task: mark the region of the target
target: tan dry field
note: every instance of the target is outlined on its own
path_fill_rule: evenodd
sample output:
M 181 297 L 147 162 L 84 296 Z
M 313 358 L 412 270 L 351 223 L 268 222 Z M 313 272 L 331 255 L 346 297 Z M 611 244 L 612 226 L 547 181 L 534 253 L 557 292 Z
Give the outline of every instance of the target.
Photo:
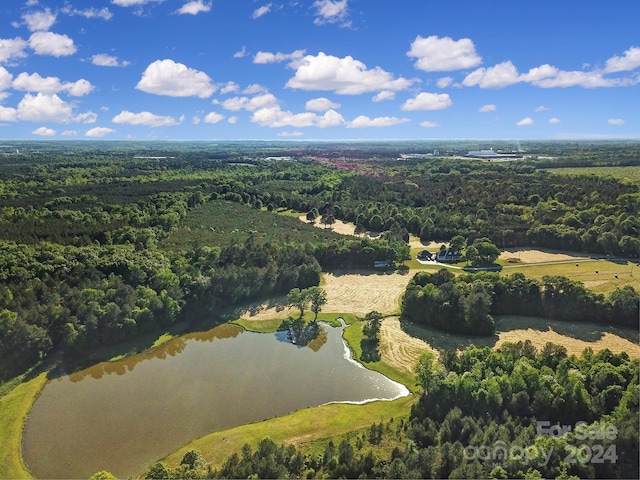
M 614 353 L 627 352 L 630 357 L 640 358 L 640 336 L 639 332 L 631 328 L 612 327 L 589 323 L 580 324 L 533 317 L 503 316 L 496 319 L 496 334 L 488 337 L 476 337 L 444 332 L 418 325 L 398 325 L 409 337 L 421 339 L 430 347 L 440 350 L 462 350 L 472 345 L 483 347 L 498 348 L 506 342 L 530 341 L 536 348 L 540 349 L 549 342 L 564 346 L 569 354 L 580 354 L 585 348 L 590 347 L 596 352 L 607 348 Z
M 435 252 L 439 251 L 441 245 L 446 244 L 446 242 L 437 242 L 433 241 L 426 244 L 422 242 L 418 237 L 410 236 L 409 248 L 413 249 L 417 249 L 422 250 L 426 249 L 431 252 Z
M 589 259 L 589 257 L 579 254 L 575 254 L 529 249 L 504 249 L 500 255 L 499 260 L 517 259 L 521 263 L 525 264 L 564 261 L 582 260 Z
M 614 327 L 588 323 L 583 324 L 557 321 L 531 317 L 504 316 L 496 319 L 496 328 L 499 337 L 495 345 L 496 348 L 506 342 L 514 342 L 530 340 L 534 346 L 540 349 L 548 342 L 554 343 L 564 346 L 570 354 L 580 354 L 585 348 L 590 347 L 596 352 L 607 348 L 614 353 L 627 352 L 630 357 L 640 358 L 640 333 L 630 328 Z
M 332 273 L 323 273 L 323 288 L 327 295 L 327 303 L 322 307 L 322 312 L 350 313 L 364 316 L 371 311 L 377 311 L 385 315 L 397 313 L 399 309 L 399 300 L 412 276 L 411 274 L 403 274 L 336 272 Z M 297 309 L 292 309 L 286 306 L 286 298 L 278 297 L 267 303 L 250 304 L 238 313 L 240 317 L 253 320 L 268 320 L 281 318 L 285 319 L 290 315 L 297 315 Z

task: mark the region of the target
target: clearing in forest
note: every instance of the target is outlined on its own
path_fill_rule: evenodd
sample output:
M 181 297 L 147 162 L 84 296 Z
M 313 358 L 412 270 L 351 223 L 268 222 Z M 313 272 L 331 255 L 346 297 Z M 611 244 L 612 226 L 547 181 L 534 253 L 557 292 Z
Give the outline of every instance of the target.
M 327 302 L 322 308 L 322 312 L 352 313 L 363 316 L 367 313 L 374 310 L 386 315 L 399 312 L 400 297 L 404 292 L 408 283 L 412 279 L 412 274 L 388 273 L 376 272 L 368 273 L 334 272 L 332 273 L 323 273 L 322 287 L 327 295 Z M 238 313 L 240 317 L 253 320 L 270 320 L 279 318 L 286 319 L 289 315 L 297 316 L 299 310 L 287 307 L 285 297 L 277 297 L 266 303 L 257 303 L 248 305 Z

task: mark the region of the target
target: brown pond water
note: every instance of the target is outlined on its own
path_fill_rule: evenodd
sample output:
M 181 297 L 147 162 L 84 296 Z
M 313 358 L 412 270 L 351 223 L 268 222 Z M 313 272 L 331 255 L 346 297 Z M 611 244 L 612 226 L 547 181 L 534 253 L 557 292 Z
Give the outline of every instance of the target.
M 120 478 L 140 473 L 151 464 L 193 439 L 214 431 L 281 415 L 303 408 L 333 402 L 361 403 L 375 399 L 392 399 L 409 394 L 406 388 L 352 361 L 341 335 L 343 329 L 324 326 L 320 341 L 308 347 L 300 347 L 287 342 L 285 333 L 265 334 L 246 332 L 233 325 L 225 324 L 205 333 L 187 335 L 170 341 L 155 350 L 117 362 L 102 363 L 85 370 L 49 381 L 36 401 L 27 421 L 23 439 L 23 452 L 26 463 L 36 478 L 86 478 L 103 468 Z

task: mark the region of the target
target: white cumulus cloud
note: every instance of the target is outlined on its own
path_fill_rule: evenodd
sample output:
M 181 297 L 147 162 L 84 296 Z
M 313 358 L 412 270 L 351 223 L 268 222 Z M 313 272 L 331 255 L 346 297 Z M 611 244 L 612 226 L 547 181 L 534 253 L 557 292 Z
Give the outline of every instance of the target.
M 313 22 L 318 25 L 328 23 L 343 23 L 344 26 L 349 25 L 346 21 L 349 13 L 347 0 L 316 0 L 313 5 L 316 9 L 316 18 Z
M 517 126 L 527 126 L 532 125 L 534 124 L 534 120 L 530 117 L 526 117 L 516 123 Z
M 341 105 L 323 97 L 308 100 L 305 105 L 305 109 L 309 111 L 314 111 L 323 112 L 332 109 L 338 109 Z
M 401 124 L 409 122 L 410 120 L 406 118 L 388 117 L 390 116 L 371 118 L 365 115 L 361 115 L 356 118 L 352 121 L 347 124 L 347 128 L 359 128 L 382 127 L 387 127 Z
M 37 31 L 30 36 L 29 45 L 38 55 L 48 55 L 57 57 L 73 55 L 77 50 L 72 39 L 66 35 L 49 32 Z
M 28 46 L 28 42 L 21 38 L 17 37 L 13 39 L 0 39 L 0 63 L 6 63 L 11 61 L 15 59 L 25 58 L 27 56 L 25 50 Z
M 340 58 L 320 52 L 317 56 L 308 55 L 297 62 L 295 75 L 286 83 L 286 87 L 295 89 L 306 90 L 334 91 L 339 94 L 354 95 L 385 90 L 396 91 L 405 89 L 413 84 L 415 80 L 409 80 L 401 77 L 396 79 L 391 73 L 385 71 L 379 67 L 368 69 L 365 64 L 349 56 Z
M 486 104 L 479 108 L 478 111 L 482 113 L 492 112 L 496 110 L 496 108 L 497 108 L 495 104 Z
M 439 78 L 436 84 L 439 88 L 445 88 L 449 86 L 453 83 L 453 78 L 448 76 L 446 77 Z
M 610 118 L 612 119 L 608 119 L 608 124 L 617 126 L 621 126 L 625 124 L 625 122 L 623 119 L 619 118 Z
M 98 115 L 90 111 L 80 114 L 79 114 L 72 118 L 74 122 L 81 123 L 89 124 L 97 122 Z
M 452 102 L 450 96 L 447 94 L 440 94 L 423 92 L 414 97 L 416 98 L 409 99 L 401 106 L 401 110 L 405 111 L 426 110 L 438 110 L 445 109 L 451 106 Z
M 420 123 L 420 126 L 427 128 L 434 128 L 439 127 L 439 124 L 435 122 L 429 121 L 424 121 Z
M 57 17 L 51 10 L 47 8 L 43 11 L 28 13 L 23 15 L 22 17 L 27 27 L 31 32 L 42 31 L 46 31 L 50 29 L 56 21 Z
M 239 89 L 239 85 L 233 81 L 229 81 L 221 88 L 220 92 L 223 94 L 231 93 L 233 92 L 237 92 Z
M 11 87 L 12 83 L 13 76 L 4 67 L 0 67 L 0 92 L 10 87 Z
M 406 53 L 410 57 L 417 58 L 415 65 L 418 69 L 429 72 L 438 71 L 451 71 L 472 68 L 482 63 L 482 59 L 476 52 L 474 44 L 472 40 L 468 38 L 463 38 L 459 40 L 454 40 L 449 37 L 439 37 L 434 35 L 426 38 L 419 36 L 412 42 L 410 51 Z
M 610 73 L 624 71 L 630 71 L 640 67 L 640 47 L 632 47 L 625 51 L 623 56 L 615 56 L 607 60 L 605 68 L 605 72 Z
M 55 136 L 57 132 L 53 129 L 45 127 L 41 127 L 32 131 L 32 134 L 42 136 Z
M 11 107 L 5 107 L 0 104 L 0 122 L 14 122 L 18 121 L 18 115 L 16 109 Z
M 156 115 L 150 112 L 146 111 L 135 113 L 125 110 L 113 117 L 112 122 L 118 124 L 143 125 L 153 127 L 171 126 L 180 124 L 180 121 L 170 116 L 164 116 Z
M 27 93 L 18 104 L 17 113 L 19 120 L 37 122 L 50 122 L 67 123 L 71 120 L 72 110 L 72 106 L 64 101 L 56 94 L 47 94 L 39 93 L 35 96 L 31 94 Z
M 561 122 L 557 117 L 554 117 L 550 119 L 549 118 L 548 123 L 553 124 L 557 124 Z
M 116 56 L 112 56 L 107 54 L 96 54 L 91 57 L 92 64 L 99 66 L 112 67 L 122 67 L 130 65 L 130 61 L 120 61 Z
M 252 16 L 253 20 L 261 17 L 267 14 L 271 11 L 272 5 L 271 3 L 268 4 L 260 7 L 253 12 Z
M 396 92 L 387 90 L 383 90 L 372 97 L 372 101 L 377 102 L 378 102 L 395 99 L 396 95 Z
M 587 71 L 565 71 L 551 65 L 545 64 L 531 69 L 526 73 L 520 73 L 511 61 L 506 61 L 492 67 L 476 69 L 464 78 L 462 85 L 467 87 L 476 86 L 483 88 L 502 88 L 522 82 L 542 88 L 564 88 L 578 86 L 585 88 L 610 87 L 628 86 L 637 84 L 640 80 L 636 78 L 607 78 L 602 71 L 593 70 Z
M 463 86 L 479 86 L 482 88 L 501 88 L 515 84 L 521 81 L 519 72 L 512 62 L 507 61 L 488 68 L 480 68 L 467 75 L 463 81 Z
M 205 98 L 209 97 L 216 91 L 216 87 L 213 83 L 211 79 L 206 73 L 190 68 L 183 64 L 177 63 L 170 59 L 155 61 L 148 66 L 143 74 L 141 79 L 137 85 L 136 89 L 152 94 L 175 97 L 186 97 L 195 96 L 201 98 Z
M 109 21 L 113 16 L 112 12 L 106 7 L 100 9 L 91 7 L 93 8 L 78 9 L 67 5 L 61 9 L 62 13 L 71 16 L 82 16 L 88 19 L 92 19 L 97 18 Z
M 111 133 L 115 133 L 115 130 L 110 128 L 104 127 L 96 127 L 87 131 L 85 134 L 86 137 L 99 138 L 103 137 Z
M 179 9 L 175 13 L 182 14 L 187 14 L 196 15 L 200 13 L 205 13 L 210 11 L 212 7 L 211 2 L 206 2 L 202 0 L 194 0 L 186 3 Z
M 112 3 L 116 5 L 124 7 L 135 6 L 140 6 L 153 2 L 162 2 L 165 0 L 111 0 L 111 4 Z
M 205 123 L 214 124 L 218 123 L 223 120 L 225 116 L 216 112 L 211 112 L 205 116 L 204 121 Z
M 293 61 L 301 59 L 305 54 L 307 50 L 297 50 L 293 52 L 288 54 L 280 52 L 274 53 L 261 51 L 254 55 L 253 63 L 257 64 L 261 64 L 278 63 L 286 61 Z
M 247 49 L 246 51 L 246 46 L 243 46 L 241 50 L 234 53 L 233 58 L 243 58 L 247 56 L 248 54 Z
M 275 128 L 289 126 L 296 128 L 309 127 L 314 126 L 322 128 L 337 126 L 344 124 L 344 119 L 340 114 L 333 110 L 329 110 L 322 115 L 311 112 L 307 112 L 295 114 L 289 111 L 283 111 L 278 105 L 260 109 L 253 113 L 251 121 L 265 127 Z
M 249 111 L 255 111 L 259 109 L 275 106 L 278 102 L 276 97 L 272 94 L 267 93 L 267 94 L 258 95 L 250 98 L 245 96 L 229 98 L 222 102 L 223 108 L 233 111 L 238 111 L 243 109 Z
M 243 89 L 242 93 L 248 95 L 256 94 L 261 93 L 268 93 L 268 88 L 260 84 L 256 83 L 252 84 L 251 84 L 244 89 Z
M 83 96 L 93 91 L 95 87 L 88 81 L 84 79 L 79 80 L 75 82 L 63 82 L 57 77 L 41 77 L 38 73 L 30 74 L 23 72 L 16 77 L 13 82 L 13 88 L 17 90 L 32 92 L 40 92 L 46 94 L 52 94 L 65 91 L 72 96 Z
M 580 86 L 584 88 L 613 87 L 630 86 L 638 83 L 638 79 L 630 78 L 605 78 L 601 72 L 591 71 L 564 71 L 558 70 L 555 75 L 533 82 L 533 84 L 542 88 L 564 88 L 576 86 Z
M 293 131 L 287 131 L 279 132 L 276 136 L 283 137 L 299 137 L 304 135 L 304 133 L 300 131 L 295 130 Z

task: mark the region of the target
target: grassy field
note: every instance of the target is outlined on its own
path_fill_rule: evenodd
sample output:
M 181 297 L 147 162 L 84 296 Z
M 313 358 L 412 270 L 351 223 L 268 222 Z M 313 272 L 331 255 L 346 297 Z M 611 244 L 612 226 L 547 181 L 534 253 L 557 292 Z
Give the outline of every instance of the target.
M 586 287 L 595 292 L 606 294 L 618 287 L 629 285 L 640 291 L 640 266 L 633 262 L 622 262 L 603 260 L 578 260 L 569 262 L 535 265 L 505 265 L 501 273 L 503 275 L 509 275 L 519 271 L 528 277 L 539 279 L 546 275 L 558 275 L 582 282 Z
M 29 412 L 39 393 L 47 381 L 47 373 L 41 373 L 40 375 L 19 385 L 0 399 L 0 478 L 7 479 L 17 479 L 32 478 L 23 460 L 21 448 L 23 427 Z
M 560 175 L 591 175 L 601 177 L 613 177 L 625 183 L 635 184 L 640 186 L 640 165 L 638 166 L 625 166 L 615 167 L 611 166 L 607 167 L 583 167 L 557 168 L 547 169 L 549 172 Z

